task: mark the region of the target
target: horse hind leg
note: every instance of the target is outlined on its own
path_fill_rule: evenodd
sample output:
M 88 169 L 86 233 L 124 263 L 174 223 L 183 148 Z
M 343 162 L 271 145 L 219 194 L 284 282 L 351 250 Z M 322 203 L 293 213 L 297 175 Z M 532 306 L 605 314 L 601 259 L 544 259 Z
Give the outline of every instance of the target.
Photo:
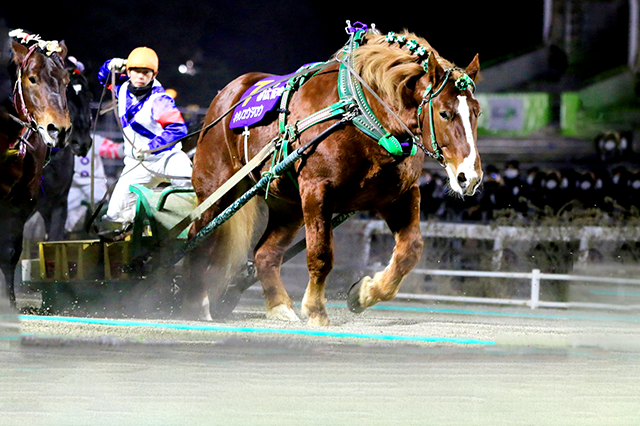
M 418 189 L 414 189 L 406 193 L 388 208 L 380 212 L 394 235 L 395 239 L 395 245 L 391 261 L 385 269 L 376 273 L 372 277 L 366 276 L 350 288 L 348 298 L 348 305 L 351 312 L 359 313 L 379 302 L 393 299 L 399 290 L 402 281 L 416 264 L 421 256 L 423 248 L 423 242 L 420 230 L 419 213 L 419 205 L 420 199 Z
M 272 205 L 269 210 L 269 217 L 266 230 L 255 248 L 254 261 L 258 277 L 262 285 L 266 301 L 266 318 L 285 321 L 300 321 L 293 309 L 293 304 L 281 280 L 280 275 L 284 252 L 293 240 L 302 223 L 302 218 L 299 210 L 290 206 L 274 209 Z

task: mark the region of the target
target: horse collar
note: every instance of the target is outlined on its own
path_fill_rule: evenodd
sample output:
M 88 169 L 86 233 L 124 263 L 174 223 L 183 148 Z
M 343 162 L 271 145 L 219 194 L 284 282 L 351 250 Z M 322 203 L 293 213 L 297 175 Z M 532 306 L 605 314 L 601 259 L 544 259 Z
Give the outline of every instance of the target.
M 345 60 L 339 60 L 340 64 L 338 82 L 339 97 L 341 101 L 347 101 L 355 103 L 359 113 L 354 116 L 351 121 L 355 126 L 368 136 L 377 141 L 379 145 L 395 156 L 407 156 L 414 155 L 417 151 L 414 138 L 411 138 L 407 141 L 401 143 L 397 138 L 389 133 L 380 122 L 371 109 L 363 91 L 360 83 L 354 79 L 352 73 L 356 74 L 351 65 L 353 51 L 360 46 L 367 30 L 365 25 L 364 28 L 358 28 L 348 27 L 346 32 L 351 33 L 350 40 L 344 48 Z

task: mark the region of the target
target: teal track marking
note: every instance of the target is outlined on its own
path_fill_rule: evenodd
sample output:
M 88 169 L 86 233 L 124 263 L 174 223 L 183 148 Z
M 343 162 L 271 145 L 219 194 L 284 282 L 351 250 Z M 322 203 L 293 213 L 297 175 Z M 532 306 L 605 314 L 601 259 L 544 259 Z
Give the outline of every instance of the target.
M 595 290 L 591 290 L 588 292 L 595 294 L 604 295 L 625 296 L 640 297 L 640 292 L 631 292 L 617 291 Z
M 227 326 L 208 324 L 183 324 L 161 323 L 146 321 L 137 321 L 68 317 L 52 316 L 44 316 L 22 315 L 20 320 L 34 320 L 60 322 L 128 327 L 146 327 L 179 330 L 244 333 L 257 334 L 272 334 L 339 338 L 366 339 L 390 341 L 449 343 L 476 345 L 495 345 L 496 341 L 471 339 L 427 336 L 408 336 L 388 334 L 374 334 L 341 332 L 320 330 L 243 327 Z
M 533 313 L 515 312 L 505 312 L 482 310 L 423 307 L 402 306 L 380 305 L 376 305 L 366 309 L 375 310 L 394 311 L 417 312 L 431 313 L 452 314 L 487 316 L 510 317 L 515 317 L 539 319 L 568 320 L 614 321 L 640 322 L 640 317 L 611 316 L 600 316 L 576 314 L 571 314 L 557 315 Z M 327 307 L 342 308 L 346 308 L 347 305 L 343 303 L 329 304 L 328 302 Z

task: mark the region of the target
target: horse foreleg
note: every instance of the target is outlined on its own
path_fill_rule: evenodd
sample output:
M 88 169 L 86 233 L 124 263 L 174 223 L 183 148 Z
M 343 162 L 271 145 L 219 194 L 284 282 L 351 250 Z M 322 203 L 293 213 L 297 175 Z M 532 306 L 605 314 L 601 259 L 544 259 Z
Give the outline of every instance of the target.
M 307 264 L 309 275 L 309 282 L 302 303 L 302 314 L 309 319 L 309 324 L 315 326 L 329 326 L 329 321 L 326 310 L 325 287 L 326 279 L 333 267 L 333 253 L 331 223 L 331 203 L 326 201 L 326 193 L 321 186 L 314 186 L 312 189 L 303 193 L 303 201 L 305 221 L 307 248 Z
M 257 275 L 262 285 L 266 301 L 267 318 L 288 321 L 300 321 L 293 309 L 293 304 L 281 280 L 280 271 L 284 253 L 293 240 L 302 223 L 302 218 L 298 209 L 287 209 L 269 210 L 269 217 L 266 230 L 255 248 L 254 259 Z
M 364 277 L 350 289 L 348 300 L 349 309 L 354 312 L 359 313 L 381 301 L 387 301 L 393 299 L 399 290 L 402 281 L 414 267 L 420 258 L 423 248 L 423 242 L 420 227 L 419 206 L 420 202 L 419 189 L 415 186 L 389 207 L 380 212 L 395 237 L 395 245 L 391 261 L 385 269 L 376 273 L 373 277 Z
M 5 289 L 0 290 L 6 294 L 12 307 L 16 308 L 16 294 L 14 286 L 15 270 L 20 258 L 22 251 L 23 231 L 24 225 L 29 215 L 33 211 L 34 205 L 29 200 L 25 202 L 21 201 L 17 201 L 9 202 L 3 199 L 0 203 L 0 264 L 5 280 Z

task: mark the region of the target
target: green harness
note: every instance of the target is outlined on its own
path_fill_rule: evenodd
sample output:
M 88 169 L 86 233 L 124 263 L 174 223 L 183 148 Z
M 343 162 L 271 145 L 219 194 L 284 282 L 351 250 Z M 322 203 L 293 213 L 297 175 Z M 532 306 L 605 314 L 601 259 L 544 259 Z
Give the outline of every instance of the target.
M 389 133 L 380 122 L 371 109 L 363 91 L 362 86 L 353 76 L 349 69 L 353 69 L 353 57 L 352 52 L 361 45 L 366 33 L 365 29 L 359 29 L 353 33 L 351 38 L 343 50 L 345 60 L 341 62 L 339 70 L 338 84 L 339 96 L 341 100 L 353 100 L 359 108 L 360 112 L 358 116 L 354 117 L 352 121 L 357 128 L 376 141 L 391 154 L 395 156 L 401 156 L 414 155 L 417 151 L 414 141 L 410 139 L 406 145 L 411 148 L 405 150 L 397 138 Z
M 365 134 L 375 140 L 392 155 L 398 157 L 415 155 L 418 146 L 427 155 L 435 159 L 443 166 L 447 163 L 436 140 L 433 113 L 433 99 L 445 88 L 454 68 L 445 69 L 445 77 L 440 87 L 434 90 L 430 85 L 423 95 L 423 99 L 418 109 L 418 120 L 421 124 L 420 118 L 424 105 L 428 107 L 432 152 L 425 149 L 419 141 L 418 136 L 414 135 L 403 144 L 386 130 L 372 111 L 366 98 L 361 84 L 354 76 L 353 65 L 353 53 L 362 43 L 367 30 L 366 28 L 353 28 L 349 41 L 344 47 L 339 69 L 338 83 L 339 101 L 322 109 L 311 115 L 292 124 L 287 124 L 288 109 L 293 93 L 318 72 L 335 61 L 322 63 L 310 64 L 298 70 L 293 77 L 288 80 L 281 98 L 279 112 L 279 123 L 278 150 L 273 156 L 271 169 L 267 173 L 274 177 L 273 171 L 276 165 L 289 154 L 289 145 L 299 138 L 302 132 L 319 123 L 339 117 L 350 121 Z M 414 40 L 407 40 L 405 36 L 389 32 L 384 39 L 390 44 L 397 43 L 401 46 L 405 45 L 412 54 L 416 55 L 427 72 L 429 51 Z M 473 80 L 462 70 L 456 68 L 463 75 L 455 80 L 455 87 L 462 92 L 471 87 L 476 88 Z M 297 185 L 297 181 L 291 172 L 286 172 Z M 372 95 L 377 96 L 368 86 Z M 310 72 L 304 72 L 306 67 Z

